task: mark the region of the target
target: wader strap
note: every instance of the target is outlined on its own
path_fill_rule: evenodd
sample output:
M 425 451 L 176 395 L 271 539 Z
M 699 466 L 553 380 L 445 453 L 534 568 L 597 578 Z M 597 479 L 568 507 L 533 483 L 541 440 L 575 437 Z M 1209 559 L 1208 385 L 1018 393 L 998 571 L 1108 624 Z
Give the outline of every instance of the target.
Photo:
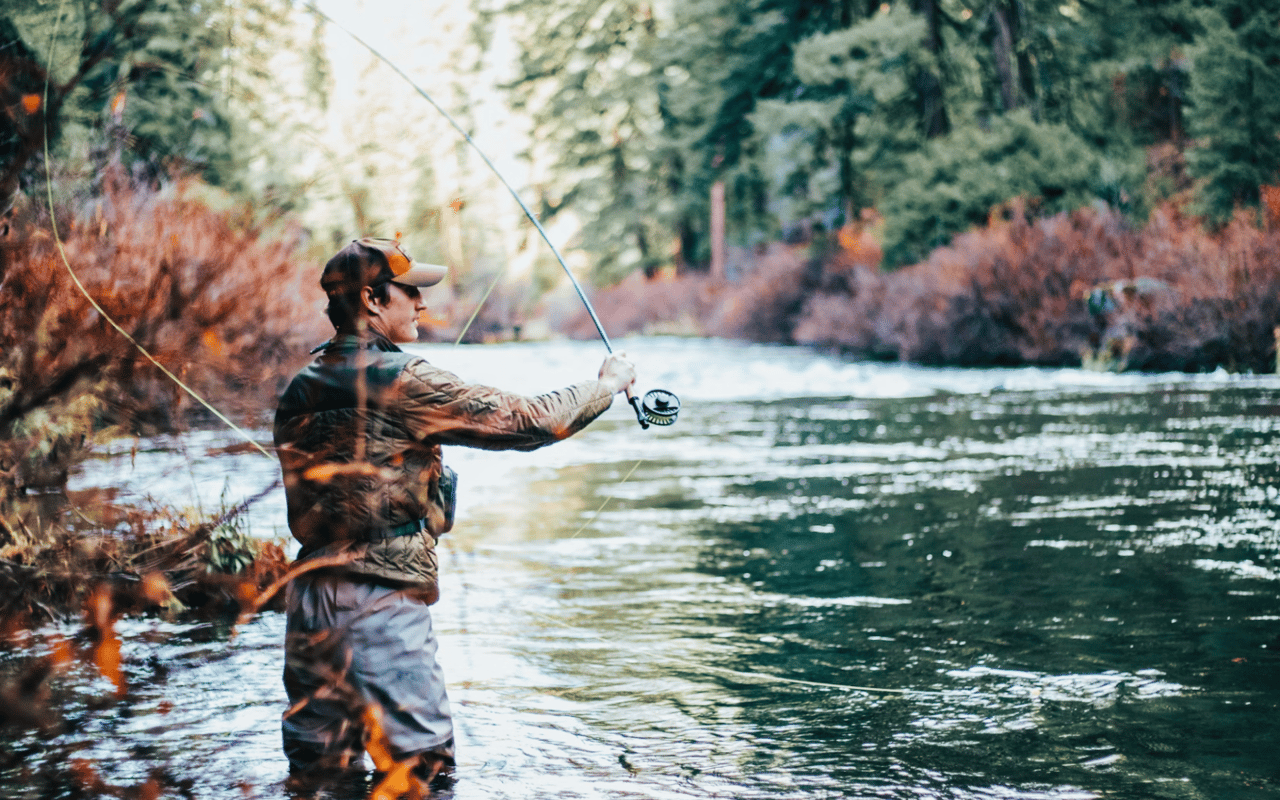
M 401 525 L 385 528 L 371 532 L 367 537 L 367 541 L 374 542 L 413 534 L 426 529 L 426 519 L 419 519 Z

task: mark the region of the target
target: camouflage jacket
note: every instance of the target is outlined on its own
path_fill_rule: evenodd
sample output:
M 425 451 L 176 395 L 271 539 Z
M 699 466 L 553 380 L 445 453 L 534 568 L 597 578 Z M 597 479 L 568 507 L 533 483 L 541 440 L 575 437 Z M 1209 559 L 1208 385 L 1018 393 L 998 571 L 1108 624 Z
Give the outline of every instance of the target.
M 315 360 L 295 377 L 279 401 L 273 433 L 282 466 L 290 530 L 302 545 L 299 560 L 335 555 L 349 572 L 412 587 L 432 602 L 438 596 L 435 542 L 452 524 L 452 487 L 442 464 L 441 445 L 450 444 L 492 449 L 532 450 L 575 434 L 611 406 L 612 394 L 595 380 L 532 398 L 466 382 L 379 336 L 336 335 Z

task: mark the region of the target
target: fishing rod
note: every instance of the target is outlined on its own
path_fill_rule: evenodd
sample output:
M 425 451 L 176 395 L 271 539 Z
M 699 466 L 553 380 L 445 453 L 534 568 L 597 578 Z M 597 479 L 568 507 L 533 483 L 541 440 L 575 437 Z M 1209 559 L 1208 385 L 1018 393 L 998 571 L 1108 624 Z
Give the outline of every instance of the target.
M 613 347 L 596 312 L 579 282 L 539 221 L 517 191 L 506 179 L 498 168 L 454 117 L 392 61 L 356 34 L 342 26 L 310 1 L 304 5 L 320 17 L 344 32 L 390 68 L 439 112 L 473 149 L 508 191 L 553 253 L 587 311 L 608 352 L 614 354 Z M 629 387 L 626 392 L 642 429 L 647 429 L 650 425 L 669 426 L 675 422 L 680 409 L 680 401 L 674 393 L 661 389 L 652 389 L 639 399 Z
M 344 28 L 309 1 L 306 6 L 321 17 L 345 32 L 391 68 L 437 109 L 476 151 L 510 193 L 550 248 L 582 301 L 609 353 L 613 353 L 613 347 L 593 307 L 576 278 L 536 217 L 497 168 L 454 118 L 392 62 L 353 33 Z M 47 127 L 44 132 L 44 150 L 46 174 L 46 199 L 49 205 L 52 232 L 62 263 L 78 289 L 99 314 L 164 374 L 268 458 L 275 458 L 264 447 L 160 363 L 95 301 L 73 269 L 56 226 L 53 202 L 48 132 Z M 667 390 L 655 389 L 647 392 L 641 401 L 628 390 L 628 399 L 635 410 L 639 424 L 646 430 L 650 424 L 668 426 L 674 423 L 680 410 L 680 400 Z M 936 695 L 940 692 L 869 687 L 809 681 L 705 665 L 697 668 L 743 678 L 785 683 L 813 688 L 902 695 Z M 284 586 L 304 572 L 348 563 L 353 554 L 346 553 L 297 564 L 269 587 L 258 594 L 237 620 L 237 625 L 244 623 Z M 281 479 L 277 479 L 270 486 L 245 501 L 222 517 L 234 516 L 279 486 Z M 61 25 L 61 3 L 50 41 L 50 48 Z M 604 505 L 569 538 L 574 538 L 593 521 Z M 49 83 L 46 79 L 43 98 L 47 107 Z M 637 462 L 622 480 L 629 479 L 641 462 Z M 593 636 L 601 641 L 616 646 L 616 642 Z M 545 619 L 573 629 L 561 621 Z

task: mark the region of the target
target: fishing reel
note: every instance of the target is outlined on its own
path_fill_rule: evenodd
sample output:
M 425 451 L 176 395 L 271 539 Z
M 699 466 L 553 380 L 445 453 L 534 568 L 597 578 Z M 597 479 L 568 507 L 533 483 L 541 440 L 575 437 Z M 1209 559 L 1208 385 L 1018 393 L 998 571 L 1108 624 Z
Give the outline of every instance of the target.
M 638 422 L 643 429 L 648 429 L 651 424 L 665 427 L 672 424 L 676 421 L 681 405 L 677 396 L 669 391 L 658 389 L 654 389 L 647 392 L 642 399 L 633 395 L 628 394 L 628 400 L 635 410 Z

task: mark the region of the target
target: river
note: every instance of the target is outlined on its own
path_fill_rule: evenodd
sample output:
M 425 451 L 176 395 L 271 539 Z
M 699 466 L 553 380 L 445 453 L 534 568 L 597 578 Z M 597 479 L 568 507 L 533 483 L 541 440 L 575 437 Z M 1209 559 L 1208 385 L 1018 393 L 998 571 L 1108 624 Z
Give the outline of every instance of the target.
M 661 338 L 616 341 L 639 365 L 641 388 L 669 388 L 684 402 L 676 425 L 642 431 L 621 402 L 579 437 L 533 453 L 445 452 L 460 475 L 459 525 L 441 543 L 442 601 L 433 609 L 456 718 L 460 766 L 452 798 L 475 798 L 1244 798 L 1280 796 L 1280 539 L 1276 518 L 1280 455 L 1280 384 L 1272 376 L 1103 374 L 1069 370 L 948 370 L 853 362 L 803 349 Z M 242 628 L 141 619 L 120 623 L 129 700 L 116 703 L 102 680 L 73 672 L 69 730 L 46 740 L 30 735 L 7 743 L 26 765 L 0 773 L 0 793 L 15 798 L 74 796 L 41 766 L 84 757 L 113 786 L 136 786 L 152 774 L 200 799 L 286 797 L 279 737 L 282 618 L 267 612 Z M 268 486 L 277 468 L 261 455 L 210 455 L 235 435 L 204 430 L 109 451 L 74 477 L 75 487 L 117 485 L 138 497 L 211 510 Z M 425 357 L 470 379 L 535 393 L 593 375 L 604 352 L 599 343 L 530 343 L 479 347 L 415 346 Z M 254 504 L 247 521 L 255 536 L 284 536 L 283 497 L 278 490 Z

